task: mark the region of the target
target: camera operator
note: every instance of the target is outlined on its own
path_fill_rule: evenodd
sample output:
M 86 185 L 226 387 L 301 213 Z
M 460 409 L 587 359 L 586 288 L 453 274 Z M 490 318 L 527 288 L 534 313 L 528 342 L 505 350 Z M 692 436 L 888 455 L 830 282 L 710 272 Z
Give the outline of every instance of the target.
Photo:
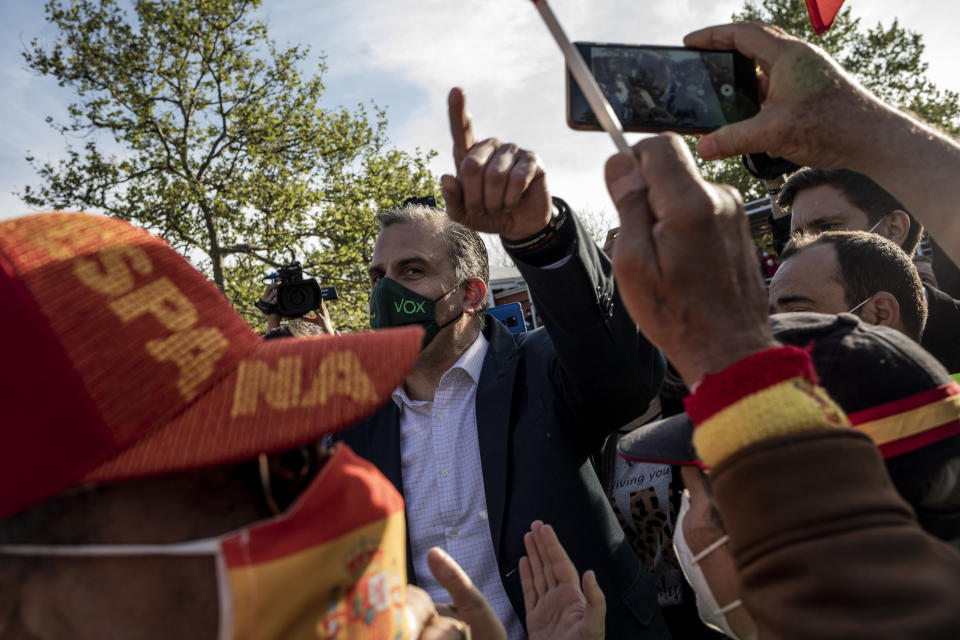
M 274 281 L 267 286 L 261 298 L 255 305 L 265 314 L 267 321 L 267 336 L 274 337 L 275 331 L 285 336 L 302 336 L 320 334 L 333 335 L 337 333 L 334 329 L 324 299 L 327 291 L 333 291 L 331 299 L 336 299 L 336 292 L 335 288 L 320 289 L 313 279 L 304 281 L 300 262 L 294 261 L 285 265 L 274 275 Z M 296 291 L 295 301 L 302 303 L 289 310 L 284 309 L 289 303 L 282 305 L 278 299 L 278 291 L 282 285 L 303 283 L 306 291 Z M 312 316 L 303 315 L 303 304 L 312 299 L 319 302 Z M 285 316 L 289 321 L 282 327 L 280 322 Z M 318 290 L 320 295 L 310 294 Z

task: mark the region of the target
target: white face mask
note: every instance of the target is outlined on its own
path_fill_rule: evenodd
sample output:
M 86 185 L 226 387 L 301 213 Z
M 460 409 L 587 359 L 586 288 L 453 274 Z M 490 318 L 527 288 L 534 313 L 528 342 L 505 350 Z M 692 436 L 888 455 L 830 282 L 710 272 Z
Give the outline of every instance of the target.
M 732 638 L 738 638 L 725 618 L 725 614 L 741 606 L 742 602 L 739 598 L 722 607 L 719 606 L 705 577 L 698 563 L 705 557 L 726 543 L 729 536 L 724 535 L 694 556 L 684 537 L 683 530 L 683 522 L 690 509 L 688 490 L 683 490 L 681 504 L 674 528 L 673 545 L 684 575 L 696 595 L 696 602 L 699 615 L 704 624 L 719 631 Z

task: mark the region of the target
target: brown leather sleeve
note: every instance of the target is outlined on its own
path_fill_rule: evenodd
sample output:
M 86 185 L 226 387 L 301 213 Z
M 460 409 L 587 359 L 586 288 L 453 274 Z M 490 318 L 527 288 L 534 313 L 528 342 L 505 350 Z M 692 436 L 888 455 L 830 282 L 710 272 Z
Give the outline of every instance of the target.
M 960 552 L 920 529 L 909 506 L 899 497 L 889 478 L 882 458 L 869 438 L 851 429 L 823 429 L 764 441 L 740 450 L 717 465 L 710 474 L 714 496 L 725 525 L 740 574 L 742 600 L 757 622 L 760 638 L 960 638 Z

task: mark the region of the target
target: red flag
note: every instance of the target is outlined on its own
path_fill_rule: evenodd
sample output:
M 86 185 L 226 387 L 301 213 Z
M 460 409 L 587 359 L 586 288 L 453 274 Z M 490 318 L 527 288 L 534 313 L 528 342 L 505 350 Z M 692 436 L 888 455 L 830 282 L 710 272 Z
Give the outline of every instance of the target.
M 844 0 L 806 0 L 806 4 L 811 23 L 817 35 L 820 35 L 829 29 Z

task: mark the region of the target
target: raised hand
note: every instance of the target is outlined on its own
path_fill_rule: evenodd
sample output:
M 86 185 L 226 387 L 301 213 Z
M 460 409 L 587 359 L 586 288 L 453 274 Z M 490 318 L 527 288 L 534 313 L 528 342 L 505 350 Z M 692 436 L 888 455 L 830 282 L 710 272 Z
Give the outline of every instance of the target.
M 710 49 L 735 49 L 756 62 L 761 69 L 760 84 L 763 107 L 757 115 L 747 120 L 725 126 L 701 138 L 697 146 L 699 156 L 709 160 L 752 152 L 766 152 L 773 157 L 783 157 L 797 164 L 826 168 L 850 168 L 856 164 L 854 157 L 867 139 L 876 135 L 877 119 L 892 111 L 852 78 L 822 50 L 791 36 L 777 27 L 758 23 L 738 23 L 707 28 L 688 34 L 684 39 L 684 45 Z
M 824 168 L 847 168 L 867 175 L 896 197 L 927 229 L 956 264 L 960 265 L 960 220 L 955 207 L 960 193 L 955 179 L 960 171 L 960 144 L 954 138 L 888 106 L 856 82 L 820 49 L 802 42 L 767 24 L 734 24 L 703 29 L 685 36 L 685 45 L 713 49 L 735 49 L 755 60 L 762 69 L 761 88 L 766 91 L 762 110 L 755 117 L 723 127 L 699 140 L 697 153 L 709 160 L 744 153 L 764 151 L 802 165 Z
M 469 625 L 472 640 L 506 640 L 506 631 L 499 619 L 480 591 L 476 588 L 466 573 L 451 556 L 437 546 L 428 551 L 427 562 L 433 576 L 450 595 L 452 604 L 438 604 L 437 609 L 440 615 L 455 618 Z
M 479 232 L 496 233 L 508 240 L 519 240 L 536 234 L 549 224 L 553 209 L 546 183 L 544 171 L 536 154 L 511 143 L 502 143 L 493 137 L 477 142 L 473 132 L 472 121 L 466 111 L 464 94 L 460 88 L 453 88 L 449 95 L 448 104 L 456 176 L 445 175 L 440 179 L 448 216 Z
M 715 372 L 774 343 L 768 324 L 768 304 L 741 199 L 732 187 L 707 183 L 700 177 L 689 151 L 679 136 L 668 134 L 645 139 L 633 146 L 634 155 L 618 154 L 607 161 L 606 170 L 608 188 L 620 215 L 621 227 L 613 247 L 613 266 L 622 299 L 641 332 L 667 356 L 690 387 L 706 373 Z
M 603 640 L 605 633 L 605 599 L 593 571 L 588 571 L 583 575 L 582 590 L 577 570 L 563 548 L 552 527 L 536 520 L 531 526 L 531 531 L 524 535 L 524 542 L 528 555 L 520 560 L 519 569 L 526 612 L 526 624 L 530 640 Z

